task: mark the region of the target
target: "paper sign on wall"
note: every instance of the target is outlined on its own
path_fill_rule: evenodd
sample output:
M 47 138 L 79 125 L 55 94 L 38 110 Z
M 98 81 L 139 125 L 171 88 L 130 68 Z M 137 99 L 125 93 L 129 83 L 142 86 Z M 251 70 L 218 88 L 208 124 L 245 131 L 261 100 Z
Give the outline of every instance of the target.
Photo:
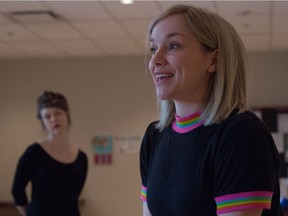
M 94 163 L 97 164 L 111 164 L 112 162 L 112 136 L 94 136 L 93 141 L 92 139 L 92 144 L 94 156 Z

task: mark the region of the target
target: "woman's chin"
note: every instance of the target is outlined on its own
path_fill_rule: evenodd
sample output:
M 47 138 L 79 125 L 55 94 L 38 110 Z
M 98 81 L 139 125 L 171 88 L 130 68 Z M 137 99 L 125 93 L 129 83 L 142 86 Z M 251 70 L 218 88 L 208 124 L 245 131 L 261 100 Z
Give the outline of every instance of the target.
M 171 98 L 167 95 L 159 95 L 158 93 L 157 97 L 161 100 L 171 100 Z

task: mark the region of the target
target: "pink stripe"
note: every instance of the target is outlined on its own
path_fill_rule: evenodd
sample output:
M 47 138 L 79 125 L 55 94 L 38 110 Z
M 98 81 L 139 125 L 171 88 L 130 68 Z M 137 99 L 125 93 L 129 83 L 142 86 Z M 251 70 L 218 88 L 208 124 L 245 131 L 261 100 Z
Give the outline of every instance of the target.
M 271 207 L 271 205 L 270 204 L 266 204 L 262 203 L 261 204 L 257 203 L 249 203 L 251 204 L 239 205 L 231 207 L 228 207 L 223 209 L 219 209 L 217 210 L 217 214 L 222 214 L 230 212 L 238 211 L 248 209 L 255 208 L 266 209 L 270 209 Z
M 220 202 L 228 200 L 231 200 L 237 198 L 244 198 L 257 196 L 266 197 L 272 197 L 273 193 L 274 192 L 264 191 L 256 191 L 252 192 L 244 192 L 240 193 L 232 194 L 221 196 L 215 198 L 216 202 Z
M 176 118 L 178 122 L 182 122 L 193 119 L 196 117 L 199 117 L 201 114 L 201 112 L 199 111 L 189 116 L 184 117 L 180 117 L 177 115 L 176 114 Z
M 140 198 L 141 200 L 146 202 L 147 200 L 147 199 L 146 195 L 143 195 L 142 192 L 148 193 L 147 192 L 147 187 L 146 187 L 142 185 L 142 188 Z
M 203 123 L 204 125 L 204 121 L 200 121 L 202 122 L 199 122 L 196 124 L 190 127 L 181 128 L 177 127 L 176 122 L 173 123 L 173 127 L 174 131 L 178 132 L 179 133 L 185 133 L 190 131 L 197 127 L 202 125 Z

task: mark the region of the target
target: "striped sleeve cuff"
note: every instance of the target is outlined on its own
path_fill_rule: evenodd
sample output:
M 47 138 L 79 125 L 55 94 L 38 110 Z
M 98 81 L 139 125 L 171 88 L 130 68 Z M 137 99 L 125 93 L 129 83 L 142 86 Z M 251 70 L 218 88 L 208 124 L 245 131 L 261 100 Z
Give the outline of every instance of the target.
M 141 198 L 141 200 L 146 202 L 147 200 L 147 187 L 143 186 L 142 185 L 140 200 Z
M 252 192 L 245 192 L 227 195 L 216 197 L 215 199 L 217 206 L 217 214 L 222 214 L 230 212 L 239 211 L 252 208 L 256 208 L 269 209 L 271 208 L 271 202 L 273 193 L 272 192 L 264 191 L 256 191 Z

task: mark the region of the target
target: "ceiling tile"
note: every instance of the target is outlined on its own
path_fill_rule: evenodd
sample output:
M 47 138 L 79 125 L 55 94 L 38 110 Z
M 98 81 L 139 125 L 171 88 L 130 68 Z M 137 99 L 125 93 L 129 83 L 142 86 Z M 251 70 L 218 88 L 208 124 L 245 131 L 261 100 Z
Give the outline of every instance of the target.
M 88 37 L 92 39 L 99 38 L 97 39 L 113 38 L 117 38 L 122 37 L 127 39 L 128 35 L 123 28 L 116 23 L 111 21 L 103 21 L 101 22 L 72 22 L 71 24 L 77 28 Z
M 179 4 L 192 5 L 196 7 L 206 8 L 207 9 L 213 11 L 215 11 L 215 9 L 213 1 L 165 1 L 159 0 L 157 1 L 163 10 L 164 10 L 174 5 Z
M 142 37 L 147 35 L 149 26 L 151 22 L 151 19 L 138 19 L 128 20 L 124 19 L 126 20 L 120 20 L 121 24 L 126 28 L 126 30 L 130 32 L 133 36 L 138 37 Z
M 47 8 L 45 5 L 38 1 L 15 1 L 11 0 L 9 1 L 0 1 L 0 11 L 10 12 L 21 11 L 42 10 L 46 10 Z
M 248 51 L 260 51 L 275 50 L 288 50 L 287 44 L 288 32 L 288 1 L 250 1 L 246 0 L 242 1 L 191 1 L 137 0 L 134 4 L 128 5 L 124 5 L 117 1 L 79 0 L 75 1 L 67 0 L 22 1 L 18 0 L 0 1 L 0 58 L 4 58 L 5 55 L 12 56 L 23 56 L 26 52 L 30 56 L 79 56 L 86 56 L 114 54 L 144 54 L 145 50 L 147 29 L 151 20 L 165 9 L 175 4 L 190 4 L 218 12 L 226 19 L 230 22 L 241 35 Z M 9 12 L 27 10 L 25 11 L 42 10 L 51 10 L 60 15 L 65 17 L 65 21 L 60 22 L 37 24 L 26 25 L 10 21 L 5 14 Z M 272 35 L 272 40 L 268 37 Z M 273 17 L 269 17 L 272 13 Z
M 287 13 L 288 11 L 288 1 L 273 1 L 273 12 L 276 13 Z
M 149 18 L 154 17 L 160 13 L 160 10 L 157 4 L 153 1 L 136 1 L 132 4 L 126 5 L 120 3 L 120 1 L 101 1 L 101 3 L 112 15 L 113 16 L 117 18 L 134 18 L 132 19 L 139 18 Z
M 242 14 L 249 13 L 256 14 L 263 13 L 267 14 L 270 13 L 270 9 L 271 3 L 268 1 L 216 1 L 217 8 L 220 15 L 227 14 Z
M 67 41 L 66 40 L 64 41 L 54 41 L 53 44 L 55 45 L 65 52 L 67 55 L 72 56 L 91 56 L 100 55 L 104 53 L 92 42 L 87 40 Z
M 50 57 L 48 56 L 63 57 L 64 55 L 64 53 L 60 52 L 60 50 L 44 42 L 30 42 L 22 43 L 16 42 L 10 45 L 13 47 L 18 50 L 19 50 L 24 53 L 31 57 Z
M 0 26 L 1 24 L 5 24 L 9 23 L 8 24 L 13 22 L 11 21 L 3 15 L 1 13 L 0 15 Z
M 94 1 L 46 1 L 45 4 L 54 11 L 56 12 L 63 17 L 67 19 L 76 21 L 79 20 L 84 20 L 107 19 L 111 19 L 110 16 L 103 8 L 98 2 Z
M 225 19 L 232 24 L 232 25 L 237 31 L 237 32 L 242 34 L 245 33 L 266 33 L 270 31 L 270 19 L 269 15 L 251 15 L 243 17 L 236 15 L 224 15 L 223 18 Z
M 106 53 L 110 55 L 121 55 L 140 54 L 144 54 L 144 48 L 142 48 L 132 40 L 118 39 L 114 39 L 112 40 L 100 40 L 102 41 L 97 40 L 97 44 L 99 44 Z
M 26 24 L 25 26 L 33 32 L 43 38 L 47 40 L 51 40 L 72 39 L 81 39 L 83 36 L 71 26 L 63 22 L 59 22 L 61 23 L 51 23 L 31 24 Z
M 28 31 L 24 28 L 18 25 L 13 24 L 11 25 L 1 25 L 0 32 L 0 41 L 7 41 L 5 42 L 14 41 L 23 41 L 32 40 L 30 41 L 37 39 L 37 37 Z

